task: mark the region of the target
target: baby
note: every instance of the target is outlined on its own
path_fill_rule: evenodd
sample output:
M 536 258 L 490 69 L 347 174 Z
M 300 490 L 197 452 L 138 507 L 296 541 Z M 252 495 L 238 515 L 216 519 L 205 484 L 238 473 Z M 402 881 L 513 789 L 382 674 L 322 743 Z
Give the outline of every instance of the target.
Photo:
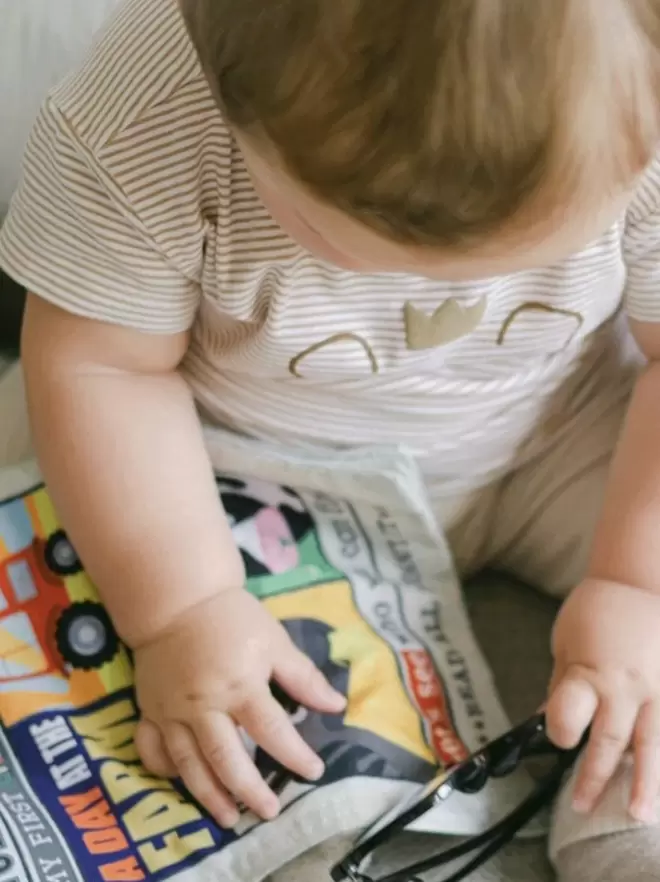
M 571 746 L 592 726 L 584 763 L 556 818 L 573 841 L 556 858 L 562 879 L 610 878 L 596 869 L 593 854 L 621 880 L 660 878 L 660 837 L 653 825 L 660 786 L 660 360 L 660 0 L 277 0 L 126 0 L 82 68 L 52 93 L 33 130 L 20 187 L 0 236 L 0 262 L 30 290 L 23 339 L 24 366 L 37 453 L 62 516 L 135 660 L 141 758 L 157 774 L 176 774 L 224 826 L 236 823 L 238 800 L 268 819 L 279 805 L 247 755 L 238 726 L 288 769 L 314 780 L 323 770 L 268 689 L 271 680 L 312 709 L 340 711 L 343 701 L 244 587 L 242 563 L 218 500 L 198 416 L 254 438 L 331 448 L 387 443 L 413 450 L 462 574 L 494 564 L 566 600 L 556 621 L 548 715 L 552 739 Z M 604 799 L 610 807 L 603 823 L 580 819 Z

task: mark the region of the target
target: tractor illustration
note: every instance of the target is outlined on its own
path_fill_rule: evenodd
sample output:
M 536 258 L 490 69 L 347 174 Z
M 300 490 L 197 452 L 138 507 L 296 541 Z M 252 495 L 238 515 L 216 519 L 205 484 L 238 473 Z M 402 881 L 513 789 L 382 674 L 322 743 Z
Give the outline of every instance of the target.
M 57 530 L 45 539 L 35 535 L 24 516 L 12 518 L 9 531 L 1 529 L 8 524 L 8 512 L 0 510 L 0 534 L 10 552 L 0 563 L 0 693 L 24 691 L 63 694 L 68 691 L 68 675 L 71 670 L 94 670 L 111 661 L 119 650 L 119 642 L 108 615 L 102 605 L 93 601 L 69 602 L 64 579 L 82 572 L 82 564 L 64 531 Z

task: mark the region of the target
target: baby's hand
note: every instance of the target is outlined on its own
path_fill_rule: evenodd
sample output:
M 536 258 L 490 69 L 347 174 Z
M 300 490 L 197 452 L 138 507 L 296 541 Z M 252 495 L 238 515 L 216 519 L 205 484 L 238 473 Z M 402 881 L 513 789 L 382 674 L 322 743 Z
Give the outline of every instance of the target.
M 588 812 L 594 808 L 628 749 L 634 753 L 634 777 L 629 811 L 636 820 L 649 823 L 655 821 L 660 790 L 660 595 L 616 583 L 586 579 L 569 598 L 558 615 L 553 636 L 555 668 L 546 712 L 550 737 L 559 746 L 569 748 L 577 745 L 588 726 L 592 727 L 574 795 L 576 810 Z
M 304 778 L 317 779 L 323 773 L 323 762 L 302 739 L 269 689 L 270 680 L 277 682 L 288 695 L 305 706 L 324 712 L 340 712 L 345 699 L 334 691 L 312 661 L 294 646 L 283 627 L 244 589 L 228 590 L 191 609 L 154 641 L 135 650 L 136 697 L 143 716 L 137 734 L 138 749 L 146 767 L 160 776 L 180 776 L 188 790 L 224 827 L 233 826 L 238 820 L 237 801 L 267 819 L 278 813 L 278 801 L 257 770 L 236 727 L 241 725 L 251 739 L 281 764 Z

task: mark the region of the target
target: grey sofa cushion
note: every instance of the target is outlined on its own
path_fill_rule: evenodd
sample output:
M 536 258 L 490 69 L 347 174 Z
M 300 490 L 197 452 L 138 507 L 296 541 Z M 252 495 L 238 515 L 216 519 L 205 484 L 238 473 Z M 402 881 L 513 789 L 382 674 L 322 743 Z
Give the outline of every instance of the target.
M 551 670 L 551 660 L 549 646 L 550 632 L 557 608 L 556 602 L 504 575 L 495 573 L 482 576 L 474 580 L 466 587 L 465 594 L 475 632 L 492 668 L 504 704 L 512 719 L 520 720 L 534 712 L 544 698 Z

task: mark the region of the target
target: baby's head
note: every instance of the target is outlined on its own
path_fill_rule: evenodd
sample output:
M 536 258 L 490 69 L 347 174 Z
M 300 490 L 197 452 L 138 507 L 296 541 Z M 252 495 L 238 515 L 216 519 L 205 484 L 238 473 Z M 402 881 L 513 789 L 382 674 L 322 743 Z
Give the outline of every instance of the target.
M 624 209 L 635 179 L 652 158 L 660 138 L 660 0 L 179 0 L 208 78 L 228 122 L 232 125 L 260 194 L 277 220 L 304 246 L 339 265 L 365 272 L 410 272 L 443 278 L 488 276 L 553 262 L 585 245 L 609 226 Z

